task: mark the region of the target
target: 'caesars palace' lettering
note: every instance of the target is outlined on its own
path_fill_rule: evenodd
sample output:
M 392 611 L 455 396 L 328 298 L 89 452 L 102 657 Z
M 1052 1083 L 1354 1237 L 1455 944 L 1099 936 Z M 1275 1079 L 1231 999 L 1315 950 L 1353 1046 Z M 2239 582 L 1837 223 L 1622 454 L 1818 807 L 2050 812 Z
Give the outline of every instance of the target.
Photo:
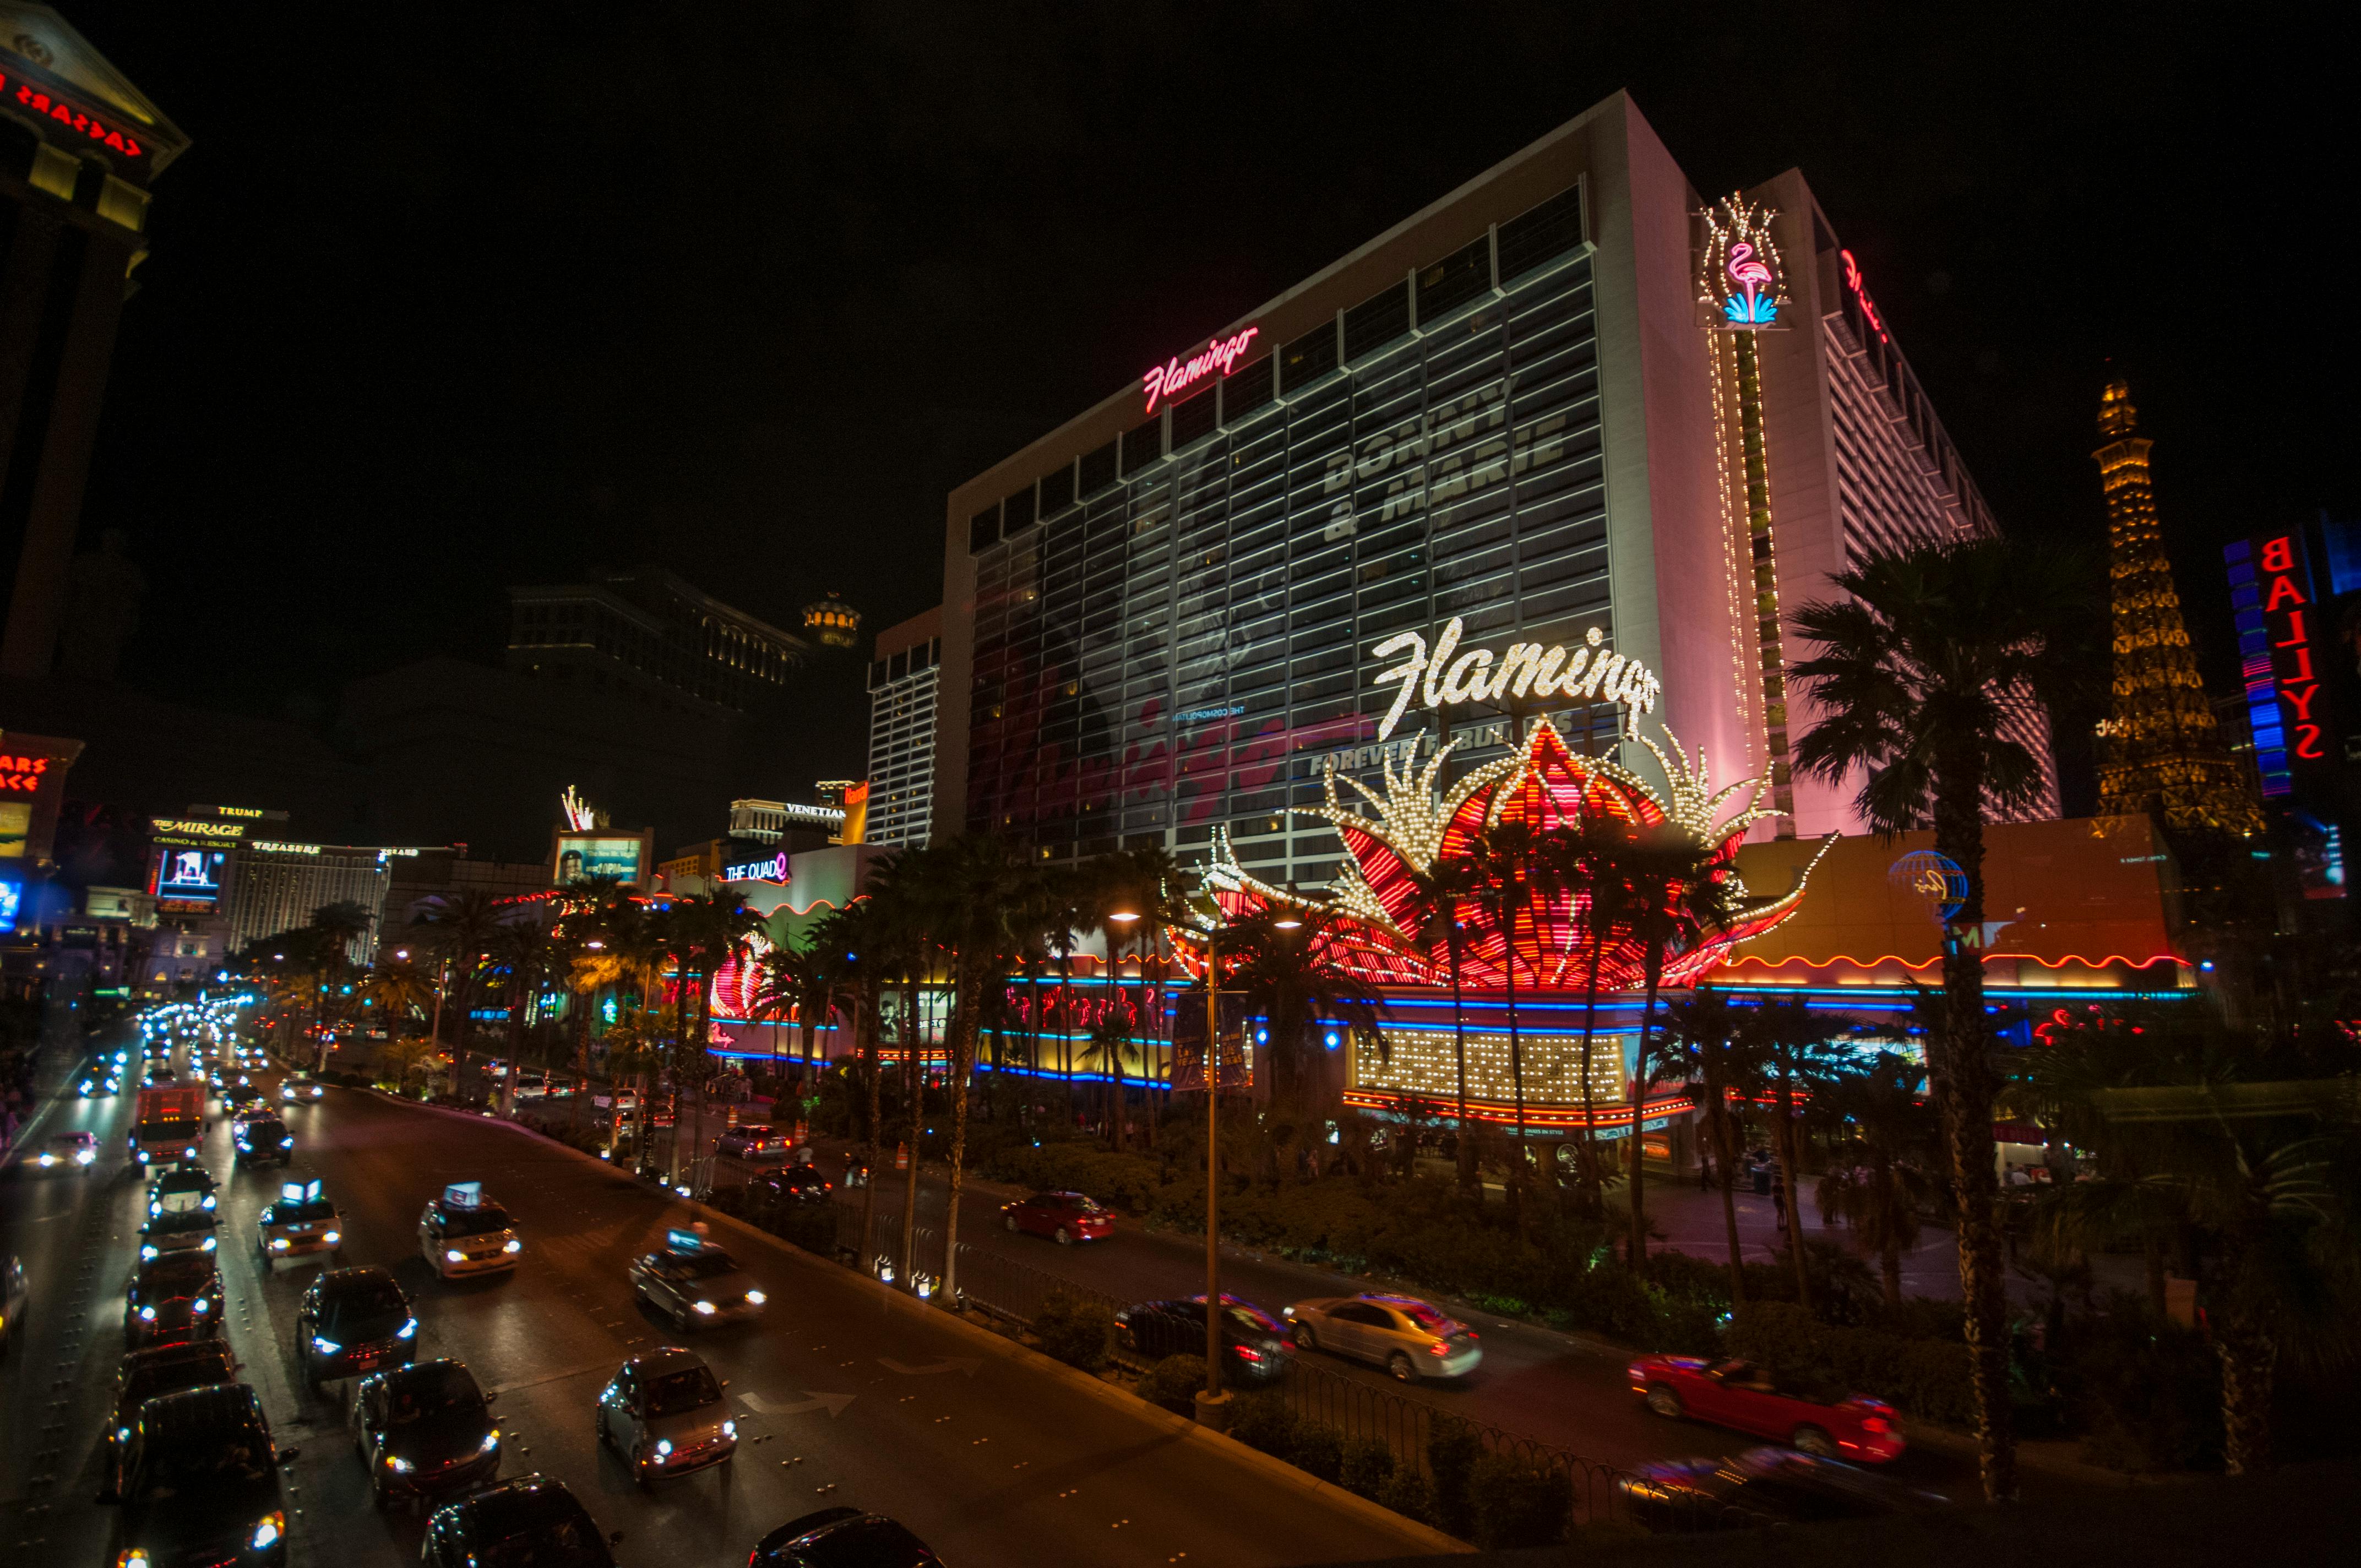
M 1382 641 L 1371 650 L 1380 659 L 1406 651 L 1410 657 L 1375 677 L 1378 685 L 1399 682 L 1400 689 L 1377 733 L 1380 741 L 1389 736 L 1415 694 L 1429 708 L 1515 698 L 1563 696 L 1621 704 L 1638 714 L 1653 711 L 1662 683 L 1638 661 L 1602 651 L 1603 634 L 1596 626 L 1586 633 L 1586 643 L 1569 652 L 1563 647 L 1513 641 L 1499 657 L 1487 649 L 1455 652 L 1464 631 L 1464 620 L 1455 616 L 1443 627 L 1431 652 L 1425 636 L 1406 630 Z

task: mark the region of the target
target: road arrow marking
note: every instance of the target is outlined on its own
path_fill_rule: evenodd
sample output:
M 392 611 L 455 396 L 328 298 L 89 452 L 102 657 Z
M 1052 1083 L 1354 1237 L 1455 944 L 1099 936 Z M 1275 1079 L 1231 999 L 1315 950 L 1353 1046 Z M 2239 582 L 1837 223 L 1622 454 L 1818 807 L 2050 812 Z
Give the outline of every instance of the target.
M 752 1412 L 767 1417 L 794 1415 L 825 1408 L 833 1419 L 854 1399 L 855 1395 L 807 1392 L 807 1398 L 800 1402 L 785 1403 L 771 1400 L 752 1393 L 741 1394 L 738 1398 Z
M 888 1358 L 879 1358 L 879 1364 L 899 1375 L 928 1375 L 943 1373 L 956 1370 L 972 1378 L 981 1365 L 981 1358 L 949 1357 L 932 1365 L 911 1365 Z

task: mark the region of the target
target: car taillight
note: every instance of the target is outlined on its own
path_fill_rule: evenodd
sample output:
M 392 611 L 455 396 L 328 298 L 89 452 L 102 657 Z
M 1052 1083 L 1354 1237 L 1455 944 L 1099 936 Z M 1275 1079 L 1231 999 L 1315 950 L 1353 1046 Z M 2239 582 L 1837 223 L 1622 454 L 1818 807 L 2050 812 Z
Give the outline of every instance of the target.
M 1260 1353 L 1249 1347 L 1240 1346 L 1235 1348 L 1238 1357 L 1244 1361 L 1258 1364 L 1264 1359 Z
M 1861 1421 L 1862 1431 L 1872 1433 L 1884 1433 L 1893 1431 L 1892 1423 L 1882 1417 L 1870 1417 Z
M 1426 1348 L 1429 1354 L 1439 1357 L 1446 1355 L 1449 1351 L 1448 1343 L 1439 1341 L 1429 1343 Z

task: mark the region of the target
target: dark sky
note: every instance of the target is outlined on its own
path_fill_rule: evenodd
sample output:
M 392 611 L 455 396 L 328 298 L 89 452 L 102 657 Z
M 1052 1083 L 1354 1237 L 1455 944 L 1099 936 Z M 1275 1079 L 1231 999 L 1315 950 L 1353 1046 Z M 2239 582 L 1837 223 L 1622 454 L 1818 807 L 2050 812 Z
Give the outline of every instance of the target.
M 651 560 L 776 623 L 836 587 L 882 628 L 936 599 L 946 490 L 1620 86 L 1708 194 L 1802 166 L 1996 510 L 2013 531 L 2100 538 L 2092 415 L 2110 357 L 2134 379 L 2196 638 L 2224 690 L 2230 674 L 2218 543 L 2323 506 L 2356 513 L 2350 146 L 2326 45 L 2235 24 L 2262 9 L 2112 7 L 2059 31 L 2058 7 L 1285 4 L 499 4 L 239 7 L 94 1 L 63 8 L 195 141 L 160 181 L 142 290 L 128 310 L 85 525 L 124 527 L 152 583 L 135 678 L 187 697 L 266 712 L 321 711 L 344 680 L 435 651 L 496 660 L 507 585 Z

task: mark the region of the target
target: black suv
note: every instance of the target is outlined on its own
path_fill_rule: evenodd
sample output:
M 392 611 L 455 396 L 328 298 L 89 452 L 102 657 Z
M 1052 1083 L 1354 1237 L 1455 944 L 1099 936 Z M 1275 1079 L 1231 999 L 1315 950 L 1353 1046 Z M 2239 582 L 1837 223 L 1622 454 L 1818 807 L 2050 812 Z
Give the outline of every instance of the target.
M 427 1568 L 472 1568 L 478 1563 L 531 1563 L 533 1568 L 614 1568 L 609 1544 L 622 1540 L 620 1531 L 606 1536 L 561 1481 L 536 1474 L 498 1485 L 438 1510 L 428 1523 L 421 1558 Z
M 1257 1306 L 1224 1293 L 1220 1334 L 1224 1354 L 1224 1382 L 1232 1386 L 1262 1385 L 1283 1376 L 1292 1347 L 1281 1325 Z M 1152 1360 L 1177 1354 L 1203 1355 L 1206 1335 L 1204 1297 L 1185 1299 L 1144 1302 L 1115 1312 L 1119 1334 L 1139 1354 Z
M 148 1400 L 187 1389 L 236 1382 L 237 1365 L 226 1342 L 215 1339 L 186 1342 L 132 1352 L 123 1358 L 115 1384 L 115 1414 L 106 1435 L 104 1500 L 115 1500 L 122 1484 L 124 1465 L 140 1411 Z
M 381 1508 L 395 1497 L 443 1494 L 483 1484 L 497 1475 L 500 1461 L 500 1433 L 489 1409 L 489 1400 L 463 1363 L 448 1358 L 419 1363 L 368 1377 L 357 1387 L 354 1405 L 357 1443 L 369 1476 L 374 1500 Z
M 749 1557 L 749 1568 L 939 1568 L 940 1561 L 927 1545 L 896 1520 L 850 1507 L 838 1507 L 806 1515 L 771 1532 L 757 1544 Z
M 279 1567 L 286 1562 L 287 1520 L 278 1467 L 296 1458 L 296 1451 L 277 1452 L 253 1388 L 232 1383 L 184 1390 L 144 1403 L 129 1441 L 114 1561 L 157 1568 Z
M 799 1205 L 816 1205 L 829 1202 L 833 1185 L 816 1167 L 806 1165 L 785 1167 L 756 1176 L 747 1185 L 750 1201 L 760 1207 L 781 1209 Z
M 296 1352 L 304 1382 L 315 1388 L 321 1382 L 408 1364 L 414 1359 L 417 1322 L 408 1299 L 389 1270 L 377 1266 L 330 1270 L 316 1278 L 303 1296 L 296 1325 Z

